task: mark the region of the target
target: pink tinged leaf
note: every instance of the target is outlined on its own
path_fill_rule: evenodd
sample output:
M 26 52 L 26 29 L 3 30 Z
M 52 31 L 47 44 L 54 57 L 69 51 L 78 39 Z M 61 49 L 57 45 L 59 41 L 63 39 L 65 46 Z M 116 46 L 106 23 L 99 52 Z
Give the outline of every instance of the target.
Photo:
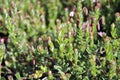
M 84 11 L 87 16 L 88 14 L 88 10 L 85 6 L 83 9 L 83 11 Z
M 100 32 L 100 24 L 98 22 L 97 27 Z
M 20 16 L 20 20 L 23 20 L 23 16 L 21 14 Z
M 92 32 L 92 26 L 90 26 L 89 30 L 90 28 L 90 32 Z
M 15 23 L 15 19 L 13 17 L 12 19 L 12 24 L 14 24 Z
M 75 36 L 74 28 L 72 28 L 71 33 L 72 36 Z
M 15 2 L 13 0 L 11 4 L 12 4 L 12 7 L 15 7 Z
M 105 17 L 102 16 L 102 24 L 105 25 Z
M 88 11 L 87 7 L 85 11 L 86 15 L 88 15 Z
M 101 7 L 101 6 L 100 2 L 97 2 L 97 8 L 100 9 Z
M 34 59 L 32 61 L 33 66 L 34 64 L 35 66 L 35 62 L 36 63 Z
M 83 23 L 82 30 L 83 28 L 83 32 L 85 32 L 87 27 L 87 23 Z

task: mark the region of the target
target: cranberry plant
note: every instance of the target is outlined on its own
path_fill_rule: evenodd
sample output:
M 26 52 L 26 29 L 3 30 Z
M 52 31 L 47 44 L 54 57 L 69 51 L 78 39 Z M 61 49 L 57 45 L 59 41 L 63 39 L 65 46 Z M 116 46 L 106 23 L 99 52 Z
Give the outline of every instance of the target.
M 1 77 L 0 75 L 0 80 L 28 80 L 26 79 L 34 80 L 43 79 L 54 80 L 116 80 L 120 79 L 120 46 L 119 48 L 120 42 L 120 9 L 119 11 L 120 0 L 12 0 L 0 0 L 0 71 Z

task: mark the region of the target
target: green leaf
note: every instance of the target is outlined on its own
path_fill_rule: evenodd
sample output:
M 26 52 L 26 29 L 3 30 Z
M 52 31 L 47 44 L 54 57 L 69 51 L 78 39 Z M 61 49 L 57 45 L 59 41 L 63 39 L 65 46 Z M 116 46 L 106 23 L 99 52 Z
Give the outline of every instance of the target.
M 21 78 L 20 73 L 18 71 L 15 75 L 18 80 Z

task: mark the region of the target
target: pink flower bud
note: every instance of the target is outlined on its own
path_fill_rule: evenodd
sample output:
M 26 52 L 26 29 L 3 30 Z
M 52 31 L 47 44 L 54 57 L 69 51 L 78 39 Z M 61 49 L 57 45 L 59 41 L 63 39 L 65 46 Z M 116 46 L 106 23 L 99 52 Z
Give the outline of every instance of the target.
M 71 11 L 69 15 L 71 17 L 75 16 L 74 15 L 74 11 Z

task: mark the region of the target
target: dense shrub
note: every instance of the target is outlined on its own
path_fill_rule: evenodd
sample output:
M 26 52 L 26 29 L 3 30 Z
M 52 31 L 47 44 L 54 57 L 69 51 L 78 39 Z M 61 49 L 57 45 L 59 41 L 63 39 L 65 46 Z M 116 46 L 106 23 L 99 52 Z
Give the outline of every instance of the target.
M 120 3 L 120 0 L 12 0 L 0 0 L 0 64 L 0 68 L 1 80 L 24 80 L 28 79 L 32 80 L 36 79 L 36 80 L 40 79 L 57 80 L 111 80 L 116 80 L 120 79 L 120 46 L 119 48 L 120 42 L 120 11 L 119 7 Z

